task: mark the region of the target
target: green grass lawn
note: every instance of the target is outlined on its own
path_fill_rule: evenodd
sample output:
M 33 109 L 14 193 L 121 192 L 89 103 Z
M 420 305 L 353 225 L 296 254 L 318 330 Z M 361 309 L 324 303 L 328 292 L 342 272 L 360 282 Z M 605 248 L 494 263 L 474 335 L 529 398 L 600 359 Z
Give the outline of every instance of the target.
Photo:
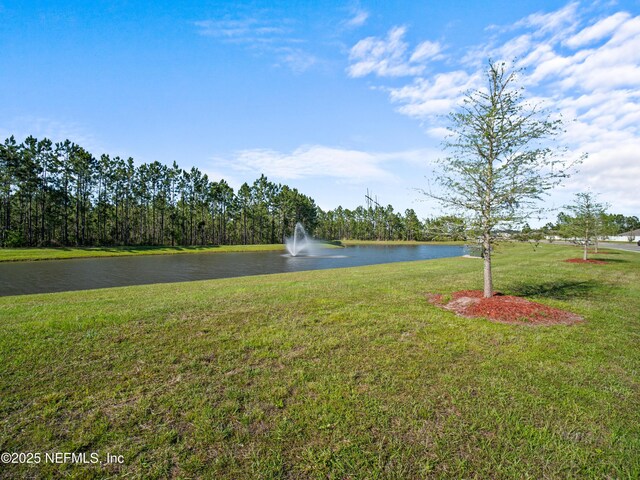
M 576 312 L 587 320 L 580 325 L 544 327 L 513 326 L 460 318 L 427 303 L 425 293 L 481 288 L 481 260 L 461 258 L 206 281 L 0 298 L 0 452 L 93 452 L 124 456 L 123 465 L 0 465 L 1 478 L 104 478 L 110 475 L 127 478 L 372 478 L 640 478 L 640 257 L 630 251 L 592 257 L 610 261 L 608 265 L 566 264 L 564 258 L 579 256 L 577 249 L 555 245 L 509 245 L 499 250 L 494 262 L 496 289 Z
M 44 248 L 0 248 L 0 262 L 9 261 L 21 261 L 50 260 L 76 258 L 140 255 L 175 254 L 258 251 L 284 250 L 285 246 L 281 244 L 268 244 L 266 245 L 234 245 L 212 246 L 178 246 L 174 247 L 166 246 L 111 247 L 66 247 Z

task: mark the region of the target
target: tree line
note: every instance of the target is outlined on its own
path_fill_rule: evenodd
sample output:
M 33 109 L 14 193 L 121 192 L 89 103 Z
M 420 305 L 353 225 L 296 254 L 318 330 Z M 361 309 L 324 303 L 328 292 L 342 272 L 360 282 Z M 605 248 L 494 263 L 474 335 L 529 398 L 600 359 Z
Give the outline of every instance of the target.
M 392 206 L 359 207 L 351 210 L 340 207 L 326 212 L 320 209 L 312 198 L 287 185 L 275 184 L 262 175 L 251 184 L 245 183 L 236 191 L 223 179 L 215 182 L 197 168 L 183 169 L 175 161 L 171 167 L 158 162 L 136 165 L 133 159 L 104 154 L 97 158 L 81 146 L 68 140 L 56 143 L 46 138 L 39 140 L 31 135 L 19 144 L 12 135 L 0 145 L 0 247 L 30 246 L 207 245 L 279 243 L 292 234 L 297 222 L 301 222 L 309 232 L 320 238 L 332 239 L 383 240 L 464 240 L 464 223 L 460 218 L 448 216 L 421 221 L 413 209 L 395 213 Z
M 390 204 L 385 207 L 380 206 L 370 207 L 359 206 L 355 209 L 344 209 L 340 207 L 326 212 L 319 210 L 317 232 L 319 237 L 330 239 L 393 241 L 462 241 L 467 239 L 467 231 L 465 219 L 457 216 L 447 215 L 420 220 L 413 209 L 406 209 L 404 213 L 395 211 Z
M 235 192 L 225 180 L 214 181 L 195 167 L 188 170 L 182 169 L 174 162 L 171 167 L 157 162 L 135 165 L 133 159 L 103 154 L 97 159 L 82 147 L 68 140 L 56 144 L 47 138 L 39 140 L 31 136 L 19 145 L 12 135 L 0 147 L 0 246 L 83 246 L 106 245 L 184 245 L 277 243 L 292 233 L 295 223 L 299 221 L 313 229 L 317 222 L 318 209 L 312 199 L 293 188 L 271 182 L 263 175 L 250 185 L 245 183 Z

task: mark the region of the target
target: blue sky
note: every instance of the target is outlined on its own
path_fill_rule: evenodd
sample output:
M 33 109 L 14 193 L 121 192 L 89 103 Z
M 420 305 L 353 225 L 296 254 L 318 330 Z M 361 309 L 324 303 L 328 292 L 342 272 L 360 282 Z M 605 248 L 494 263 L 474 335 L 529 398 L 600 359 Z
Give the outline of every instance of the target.
M 177 162 L 185 168 L 197 166 L 215 180 L 224 178 L 236 187 L 265 173 L 271 181 L 286 183 L 313 197 L 323 209 L 362 205 L 367 189 L 398 210 L 413 208 L 423 217 L 437 214 L 441 208 L 414 191 L 427 186 L 434 160 L 443 155 L 440 147 L 445 125 L 441 116 L 455 108 L 465 90 L 482 86 L 482 70 L 488 58 L 513 60 L 526 69 L 521 79 L 528 96 L 568 118 L 564 142 L 574 157 L 585 151 L 589 156 L 578 173 L 550 196 L 548 206 L 566 205 L 572 193 L 590 188 L 616 212 L 639 216 L 640 142 L 640 1 L 613 2 L 413 1 L 391 2 L 140 2 L 0 1 L 0 86 L 0 136 L 34 136 L 76 141 L 96 155 L 104 153 L 132 156 L 139 162 Z

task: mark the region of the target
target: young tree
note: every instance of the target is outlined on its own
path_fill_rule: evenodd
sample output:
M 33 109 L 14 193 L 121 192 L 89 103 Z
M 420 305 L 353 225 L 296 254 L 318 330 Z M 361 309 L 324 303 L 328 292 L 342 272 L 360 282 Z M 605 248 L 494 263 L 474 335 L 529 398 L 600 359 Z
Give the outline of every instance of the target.
M 588 260 L 588 248 L 589 244 L 597 242 L 598 235 L 602 234 L 602 218 L 606 209 L 606 205 L 596 202 L 597 196 L 591 192 L 582 192 L 575 195 L 574 203 L 564 207 L 574 213 L 574 216 L 568 217 L 568 221 L 564 228 L 567 235 L 580 240 L 584 247 L 583 252 L 583 260 Z
M 491 297 L 493 289 L 491 265 L 492 248 L 496 240 L 495 229 L 521 223 L 534 213 L 542 210 L 536 205 L 543 195 L 567 176 L 570 164 L 562 155 L 558 156 L 549 142 L 562 130 L 561 120 L 551 120 L 550 114 L 536 105 L 529 105 L 523 97 L 521 88 L 517 88 L 517 71 L 507 71 L 504 63 L 490 62 L 486 74 L 488 83 L 486 88 L 467 94 L 460 108 L 449 115 L 451 135 L 445 143 L 445 148 L 453 154 L 449 157 L 438 161 L 443 169 L 436 180 L 445 193 L 422 192 L 447 206 L 463 212 L 468 216 L 474 233 L 482 243 L 484 262 L 484 297 Z

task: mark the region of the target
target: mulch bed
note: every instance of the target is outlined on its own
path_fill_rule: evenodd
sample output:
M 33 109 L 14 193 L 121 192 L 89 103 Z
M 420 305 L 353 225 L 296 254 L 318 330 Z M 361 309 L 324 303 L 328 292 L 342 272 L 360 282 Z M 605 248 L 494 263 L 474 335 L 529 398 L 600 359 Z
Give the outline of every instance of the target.
M 586 260 L 578 258 L 571 258 L 573 259 L 568 259 L 563 261 L 570 263 L 581 263 L 600 264 L 606 264 L 607 262 L 602 260 L 588 259 Z
M 522 325 L 539 325 L 572 324 L 584 320 L 579 316 L 570 312 L 551 307 L 519 297 L 504 295 L 495 291 L 493 296 L 485 299 L 481 290 L 466 290 L 454 292 L 450 296 L 450 300 L 446 302 L 443 295 L 428 293 L 426 298 L 432 304 L 454 312 L 458 315 L 467 318 L 486 318 L 494 322 Z

